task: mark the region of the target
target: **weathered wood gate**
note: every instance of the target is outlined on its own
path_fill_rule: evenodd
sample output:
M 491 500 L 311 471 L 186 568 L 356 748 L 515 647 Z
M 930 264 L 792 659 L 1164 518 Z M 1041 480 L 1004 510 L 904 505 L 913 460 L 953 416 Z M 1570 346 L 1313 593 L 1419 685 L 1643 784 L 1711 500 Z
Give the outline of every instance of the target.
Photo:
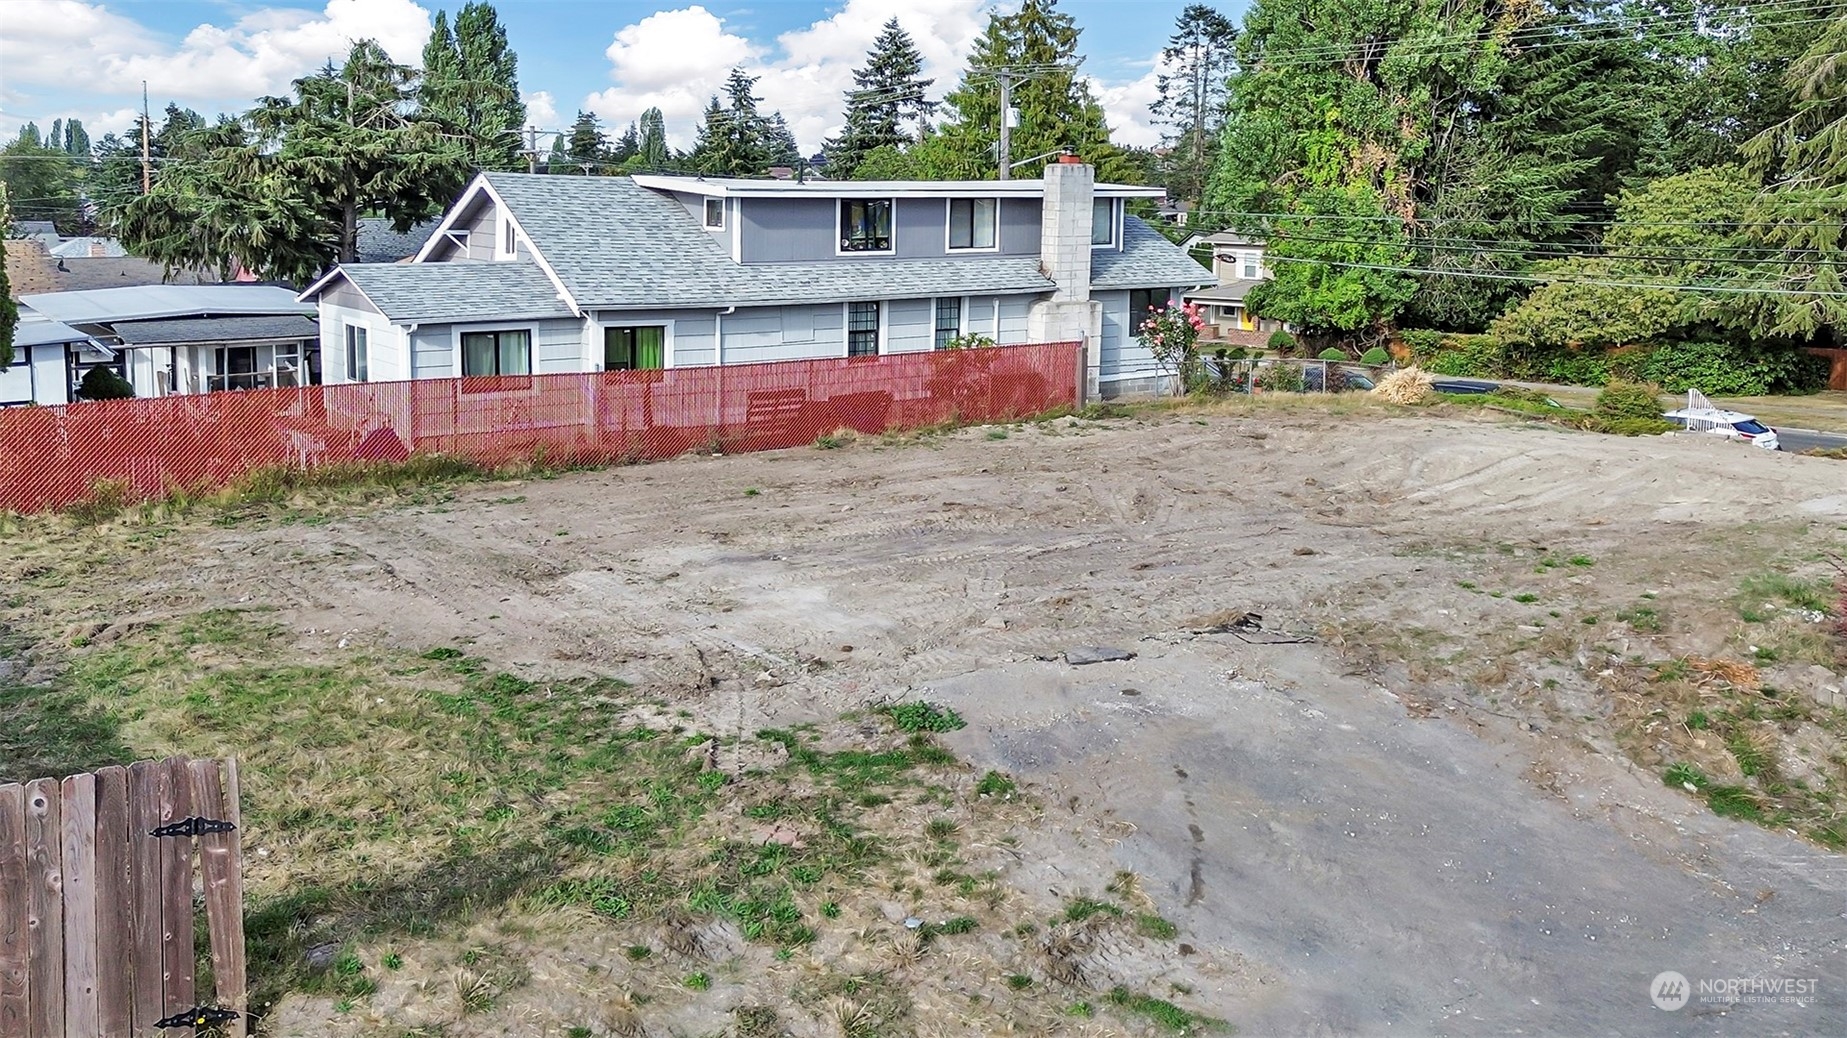
M 228 1034 L 243 1036 L 246 1002 L 238 782 L 235 762 L 174 758 L 65 777 L 0 786 L 0 1038 L 122 1038 L 184 1033 L 199 1023 L 200 1003 L 239 1014 L 219 1023 Z M 216 1000 L 200 997 L 196 990 L 194 842 L 203 888 Z

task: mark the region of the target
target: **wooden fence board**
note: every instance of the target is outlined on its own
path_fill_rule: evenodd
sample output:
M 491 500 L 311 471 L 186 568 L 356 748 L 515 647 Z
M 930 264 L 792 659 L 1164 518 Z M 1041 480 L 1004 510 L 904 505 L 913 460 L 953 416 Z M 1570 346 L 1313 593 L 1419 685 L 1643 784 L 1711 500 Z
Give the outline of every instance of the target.
M 25 786 L 18 784 L 0 785 L 0 1036 L 25 1035 L 29 1018 L 27 893 L 28 885 L 25 828 Z
M 26 1035 L 30 1038 L 64 1038 L 63 966 L 64 943 L 61 890 L 60 784 L 53 779 L 37 779 L 27 784 L 25 802 L 26 842 L 28 865 L 27 913 L 28 917 L 28 987 L 32 995 Z
M 130 1035 L 132 992 L 132 861 L 129 804 L 129 773 L 124 767 L 105 767 L 96 773 L 97 796 L 96 857 L 98 1035 L 102 1038 L 126 1038 Z
M 130 801 L 129 805 L 131 894 L 130 941 L 136 967 L 131 978 L 131 1033 L 139 1038 L 157 1035 L 154 1023 L 165 1014 L 161 960 L 163 936 L 160 881 L 161 853 L 160 841 L 146 835 L 161 823 L 160 764 L 143 760 L 129 767 Z
M 194 981 L 196 957 L 193 903 L 193 839 L 189 837 L 164 837 L 153 841 L 160 846 L 163 938 L 161 957 L 163 976 L 163 1011 L 169 1015 L 195 1006 Z M 185 759 L 174 756 L 161 763 L 162 825 L 183 820 L 193 813 L 190 781 Z
M 235 830 L 224 833 L 207 834 L 200 837 L 200 868 L 204 883 L 205 903 L 217 1003 L 241 1014 L 226 1030 L 235 1038 L 243 1036 L 244 970 L 242 928 L 242 893 L 238 853 L 241 834 Z M 241 821 L 236 803 L 235 761 L 227 762 L 223 781 L 218 761 L 196 760 L 190 763 L 191 787 L 196 814 L 237 823 Z
M 99 1030 L 97 994 L 96 803 L 95 775 L 84 773 L 64 778 L 61 785 L 62 888 L 64 907 L 64 956 L 65 1038 L 96 1038 Z

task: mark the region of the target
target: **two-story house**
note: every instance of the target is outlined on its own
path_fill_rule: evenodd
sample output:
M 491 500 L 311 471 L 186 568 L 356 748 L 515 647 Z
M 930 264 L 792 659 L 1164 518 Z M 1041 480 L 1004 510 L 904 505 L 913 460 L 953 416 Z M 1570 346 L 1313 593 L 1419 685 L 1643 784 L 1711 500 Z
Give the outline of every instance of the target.
M 1263 242 L 1230 230 L 1207 235 L 1201 242 L 1211 249 L 1213 271 L 1217 284 L 1185 293 L 1185 301 L 1198 305 L 1203 319 L 1214 328 L 1214 338 L 1244 346 L 1263 346 L 1271 333 L 1282 327 L 1281 322 L 1260 317 L 1249 311 L 1245 301 L 1250 290 L 1272 275 L 1265 261 Z
M 682 367 L 929 351 L 967 334 L 1001 343 L 1083 340 L 1088 346 L 1089 390 L 1102 396 L 1154 387 L 1155 365 L 1134 337 L 1134 316 L 1210 279 L 1208 271 L 1124 209 L 1129 198 L 1162 196 L 1161 189 L 1094 183 L 1091 167 L 1068 161 L 1051 165 L 1042 180 L 951 182 L 861 182 L 724 179 L 677 176 L 593 177 L 484 173 L 470 184 L 409 264 L 341 264 L 301 294 L 319 305 L 324 380 L 329 383 Z

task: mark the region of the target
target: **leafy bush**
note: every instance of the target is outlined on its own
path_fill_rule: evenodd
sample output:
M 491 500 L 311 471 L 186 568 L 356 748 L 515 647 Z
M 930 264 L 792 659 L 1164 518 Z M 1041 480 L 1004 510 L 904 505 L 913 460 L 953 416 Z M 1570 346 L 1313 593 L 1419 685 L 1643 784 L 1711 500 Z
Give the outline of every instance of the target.
M 1345 361 L 1349 359 L 1348 355 L 1345 351 L 1335 347 L 1330 347 L 1321 351 L 1318 355 L 1318 359 L 1325 361 Z
M 1293 335 L 1286 330 L 1280 328 L 1272 332 L 1267 342 L 1267 348 L 1285 356 L 1296 347 L 1296 341 Z
M 1632 436 L 1656 435 L 1670 431 L 1676 428 L 1672 423 L 1660 418 L 1621 418 L 1619 419 L 1592 419 L 1592 427 L 1597 431 L 1615 435 Z
M 996 343 L 993 338 L 976 333 L 967 333 L 953 338 L 946 342 L 940 348 L 949 350 L 982 349 L 995 347 Z
M 1612 375 L 1610 359 L 1605 353 L 1597 352 L 1566 351 L 1552 356 L 1542 371 L 1536 373 L 1541 381 L 1571 385 L 1602 386 L 1610 382 Z
M 1391 362 L 1390 354 L 1384 348 L 1375 346 L 1365 351 L 1360 358 L 1360 364 L 1372 366 L 1385 366 Z
M 78 395 L 85 400 L 96 401 L 134 398 L 135 393 L 131 384 L 111 369 L 103 367 L 90 368 L 81 381 L 78 390 Z
M 1773 347 L 1755 349 L 1723 342 L 1681 342 L 1663 345 L 1651 352 L 1641 367 L 1641 376 L 1674 393 L 1694 388 L 1712 396 L 1752 396 L 1781 392 L 1810 392 L 1824 387 L 1826 379 L 1826 362 L 1796 349 Z
M 965 721 L 953 710 L 922 701 L 895 704 L 886 711 L 896 726 L 904 732 L 949 732 L 965 727 Z
M 1301 368 L 1291 363 L 1282 363 L 1263 366 L 1258 372 L 1255 380 L 1257 387 L 1266 391 L 1299 393 L 1305 390 L 1306 382 Z
M 1594 418 L 1604 423 L 1633 419 L 1662 422 L 1662 409 L 1659 399 L 1659 387 L 1653 384 L 1612 381 L 1598 394 L 1593 409 Z
M 1406 330 L 1399 333 L 1400 340 L 1410 349 L 1414 362 L 1426 370 L 1439 374 L 1455 376 L 1495 378 L 1506 374 L 1507 360 L 1504 345 L 1492 336 L 1449 333 L 1426 330 Z

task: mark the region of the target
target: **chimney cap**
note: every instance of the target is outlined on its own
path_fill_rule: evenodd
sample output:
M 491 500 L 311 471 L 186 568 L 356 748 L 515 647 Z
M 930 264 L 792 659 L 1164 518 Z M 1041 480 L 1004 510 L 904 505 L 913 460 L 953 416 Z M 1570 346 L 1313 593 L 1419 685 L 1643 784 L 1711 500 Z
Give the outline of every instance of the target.
M 1081 164 L 1082 160 L 1077 155 L 1074 148 L 1070 146 L 1065 146 L 1061 150 L 1057 160 L 1061 164 Z

